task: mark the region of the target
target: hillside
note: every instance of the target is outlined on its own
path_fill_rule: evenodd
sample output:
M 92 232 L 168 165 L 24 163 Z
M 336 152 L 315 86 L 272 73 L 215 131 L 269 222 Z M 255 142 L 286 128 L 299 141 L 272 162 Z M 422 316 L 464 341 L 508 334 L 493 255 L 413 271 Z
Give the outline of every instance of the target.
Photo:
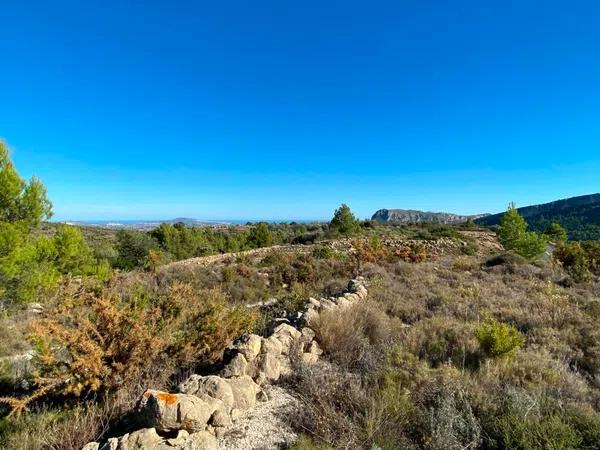
M 558 222 L 569 231 L 569 238 L 575 240 L 600 240 L 600 194 L 592 194 L 555 201 L 549 203 L 518 208 L 518 212 L 525 218 L 531 229 L 542 233 L 552 222 Z M 503 213 L 499 213 L 477 219 L 476 223 L 487 226 L 492 226 L 500 223 Z
M 468 218 L 474 219 L 486 216 L 484 215 L 474 215 L 472 216 L 441 212 L 428 212 L 416 210 L 392 209 L 380 209 L 372 216 L 372 220 L 385 223 L 391 222 L 398 223 L 425 223 L 430 222 L 437 223 L 450 224 L 466 222 Z

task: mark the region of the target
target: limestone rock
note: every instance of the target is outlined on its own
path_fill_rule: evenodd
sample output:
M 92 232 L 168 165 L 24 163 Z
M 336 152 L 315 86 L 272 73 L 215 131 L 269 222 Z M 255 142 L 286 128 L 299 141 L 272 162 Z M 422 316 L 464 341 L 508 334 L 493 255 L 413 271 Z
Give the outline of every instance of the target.
M 234 400 L 233 409 L 238 413 L 247 411 L 255 407 L 256 401 L 256 394 L 260 391 L 260 387 L 248 376 L 244 376 L 240 377 L 236 377 L 229 380 L 233 392 Z M 233 411 L 232 411 L 232 415 L 236 415 Z
M 307 327 L 303 327 L 301 331 L 301 337 L 302 341 L 306 343 L 310 343 L 314 339 L 316 335 L 314 331 L 311 328 Z
M 273 336 L 277 338 L 282 344 L 282 354 L 287 355 L 292 347 L 294 340 L 301 338 L 301 333 L 296 329 L 290 325 L 286 324 L 280 324 L 274 331 Z
M 97 442 L 90 442 L 83 447 L 82 450 L 99 450 L 100 446 L 99 448 L 100 444 Z
M 302 363 L 308 366 L 310 366 L 316 364 L 318 360 L 318 355 L 317 355 L 313 353 L 302 353 L 301 355 L 301 359 Z
M 360 296 L 359 297 L 359 298 L 364 299 L 367 297 L 368 293 L 367 289 L 362 285 L 359 285 L 356 289 L 356 295 Z
M 117 450 L 119 445 L 119 439 L 115 438 L 111 438 L 99 449 L 102 450 Z
M 309 325 L 320 316 L 316 309 L 311 309 L 306 312 L 304 317 L 305 321 L 306 324 Z
M 357 294 L 353 293 L 346 293 L 344 296 L 344 298 L 353 303 L 359 301 L 360 299 L 360 298 Z
M 276 381 L 280 378 L 281 372 L 281 364 L 278 358 L 270 353 L 266 353 L 260 357 L 259 365 L 258 366 L 260 373 L 264 374 L 264 378 L 268 381 Z
M 184 430 L 180 430 L 175 438 L 163 438 L 159 436 L 154 428 L 140 430 L 123 436 L 119 438 L 112 438 L 99 450 L 218 450 L 216 438 L 206 431 L 203 431 L 191 434 Z M 82 450 L 94 449 L 93 445 L 98 443 L 89 443 Z
M 218 450 L 218 446 L 216 437 L 207 432 L 200 432 L 189 435 L 191 436 L 186 440 L 186 444 L 177 450 Z
M 245 357 L 241 353 L 237 353 L 225 368 L 223 369 L 222 374 L 226 378 L 242 376 L 246 375 L 248 371 L 248 363 Z
M 324 353 L 317 342 L 318 341 L 312 341 L 308 347 L 308 353 L 314 354 L 318 356 L 320 356 Z
M 283 344 L 274 336 L 270 336 L 269 338 L 263 338 L 262 341 L 261 354 L 269 354 L 275 356 L 280 356 L 282 352 L 283 348 Z
M 252 361 L 259 355 L 261 348 L 262 341 L 261 337 L 255 334 L 249 334 L 241 337 L 234 343 L 234 348 L 245 357 L 248 362 Z
M 337 305 L 341 308 L 346 308 L 352 305 L 352 302 L 346 298 L 344 297 L 340 297 L 337 301 Z
M 233 392 L 229 383 L 228 380 L 222 378 L 214 375 L 208 376 L 192 375 L 185 381 L 178 386 L 178 391 L 182 393 L 199 396 L 199 397 L 208 396 L 220 400 L 223 404 L 227 412 L 229 412 L 233 406 L 234 400 Z
M 332 300 L 328 299 L 323 299 L 325 300 L 321 301 L 321 310 L 330 310 L 335 308 L 336 306 L 336 305 Z
M 167 432 L 176 431 L 182 429 L 192 432 L 203 431 L 212 415 L 219 406 L 217 402 L 214 402 L 191 395 L 185 394 L 171 394 L 164 392 L 152 390 L 146 390 L 138 404 L 137 409 L 141 413 L 143 422 L 148 426 L 154 427 L 161 432 Z
M 119 439 L 118 450 L 139 450 L 156 449 L 165 441 L 157 433 L 153 427 L 148 429 L 142 429 L 130 434 L 127 434 Z
M 315 308 L 319 308 L 321 306 L 321 302 L 320 301 L 313 298 L 309 298 L 308 303 L 309 301 L 309 305 L 311 305 L 315 307 Z

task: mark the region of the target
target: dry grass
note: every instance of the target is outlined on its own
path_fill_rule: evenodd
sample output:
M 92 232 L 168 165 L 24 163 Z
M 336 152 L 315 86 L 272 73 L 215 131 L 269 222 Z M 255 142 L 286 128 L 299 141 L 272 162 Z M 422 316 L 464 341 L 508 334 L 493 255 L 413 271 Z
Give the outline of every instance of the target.
M 383 449 L 408 448 L 444 449 L 449 448 L 554 448 L 599 448 L 600 418 L 600 332 L 597 326 L 600 315 L 600 284 L 596 278 L 591 283 L 568 286 L 561 282 L 565 274 L 546 264 L 533 265 L 512 255 L 504 254 L 494 258 L 467 256 L 448 256 L 420 263 L 374 261 L 361 266 L 370 283 L 370 303 L 341 314 L 324 315 L 315 325 L 330 361 L 343 373 L 360 379 L 361 392 L 371 400 L 362 412 L 346 406 L 351 390 L 344 391 L 337 388 L 338 378 L 321 376 L 314 387 L 301 386 L 311 392 L 310 401 L 315 402 L 326 393 L 326 402 L 319 403 L 319 411 L 311 412 L 304 431 L 319 441 L 340 448 L 371 448 L 374 444 Z M 483 347 L 478 335 L 485 329 L 491 340 Z M 513 356 L 494 358 L 497 352 Z
M 360 303 L 341 311 L 324 311 L 310 324 L 316 333 L 316 339 L 327 353 L 331 360 L 348 370 L 360 369 L 365 370 L 377 364 L 377 358 L 381 357 L 381 353 L 373 354 L 373 348 L 382 348 L 390 342 L 391 336 L 392 322 L 386 314 L 372 304 L 366 303 Z

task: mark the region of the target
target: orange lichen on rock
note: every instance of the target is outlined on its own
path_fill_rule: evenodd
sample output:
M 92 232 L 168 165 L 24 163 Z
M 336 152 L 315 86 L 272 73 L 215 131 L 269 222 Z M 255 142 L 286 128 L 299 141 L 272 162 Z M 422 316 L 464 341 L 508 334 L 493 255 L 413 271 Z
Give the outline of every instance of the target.
M 178 398 L 176 394 L 163 393 L 161 392 L 162 393 L 157 393 L 156 398 L 161 401 L 167 405 L 171 405 L 177 403 Z
M 172 405 L 177 403 L 178 398 L 176 394 L 172 394 L 164 392 L 152 390 L 147 390 L 143 395 L 144 398 L 148 398 L 153 397 L 159 401 L 167 405 Z

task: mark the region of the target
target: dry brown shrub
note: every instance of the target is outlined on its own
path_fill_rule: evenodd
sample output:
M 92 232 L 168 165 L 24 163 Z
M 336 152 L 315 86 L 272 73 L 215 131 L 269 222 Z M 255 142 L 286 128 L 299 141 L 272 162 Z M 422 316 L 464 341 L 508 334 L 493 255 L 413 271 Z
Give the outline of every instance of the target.
M 409 351 L 420 358 L 428 361 L 431 365 L 436 366 L 443 363 L 450 362 L 460 368 L 477 366 L 479 362 L 479 346 L 474 334 L 472 324 L 452 319 L 434 318 L 419 321 L 408 332 L 406 342 Z
M 198 291 L 185 284 L 175 283 L 163 293 L 153 296 L 141 295 L 128 298 L 88 293 L 76 299 L 70 298 L 45 313 L 43 317 L 31 324 L 30 339 L 34 345 L 38 369 L 34 380 L 36 388 L 32 394 L 24 398 L 3 399 L 5 403 L 9 403 L 15 413 L 20 413 L 32 402 L 51 393 L 77 398 L 90 393 L 110 393 L 145 380 L 152 379 L 161 386 L 173 372 L 197 364 L 213 362 L 221 357 L 224 349 L 234 337 L 252 328 L 255 318 L 243 308 L 229 306 L 225 295 L 218 290 Z
M 319 365 L 298 370 L 292 382 L 303 407 L 303 414 L 297 416 L 295 426 L 308 433 L 319 441 L 328 444 L 337 449 L 351 450 L 366 448 L 366 440 L 364 434 L 364 423 L 366 414 L 371 402 L 369 391 L 362 383 L 359 377 L 331 365 Z
M 352 369 L 365 369 L 374 365 L 381 356 L 380 347 L 390 340 L 391 322 L 387 315 L 374 304 L 362 303 L 340 310 L 323 311 L 317 319 L 311 322 L 311 327 L 315 330 L 318 342 L 334 361 L 344 367 Z
M 399 259 L 406 262 L 417 263 L 427 260 L 428 256 L 427 252 L 424 247 L 417 244 L 412 245 L 406 245 L 398 249 L 394 252 L 394 256 Z

